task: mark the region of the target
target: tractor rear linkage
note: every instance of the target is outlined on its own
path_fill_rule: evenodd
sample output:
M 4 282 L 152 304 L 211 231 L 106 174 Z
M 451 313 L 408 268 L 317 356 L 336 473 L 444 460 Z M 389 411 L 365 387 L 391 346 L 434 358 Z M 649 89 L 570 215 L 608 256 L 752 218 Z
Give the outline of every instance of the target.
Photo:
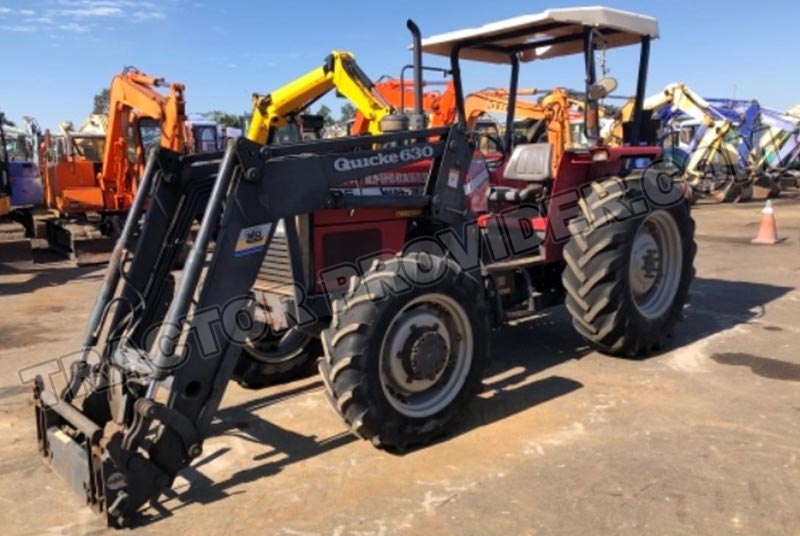
M 463 192 L 471 151 L 464 128 L 457 126 L 283 146 L 264 146 L 242 139 L 230 144 L 224 154 L 184 156 L 159 148 L 151 154 L 129 218 L 116 246 L 85 335 L 82 359 L 75 364 L 67 387 L 59 396 L 38 376 L 34 388 L 39 449 L 52 466 L 91 506 L 106 514 L 109 525 L 124 526 L 143 505 L 171 486 L 177 472 L 202 453 L 202 445 L 236 363 L 243 328 L 235 326 L 233 336 L 219 338 L 213 352 L 201 347 L 196 336 L 203 315 L 196 314 L 248 296 L 278 222 L 283 220 L 291 253 L 300 247 L 293 216 L 324 208 L 411 207 L 426 210 L 431 218 L 458 231 L 468 212 Z M 332 189 L 349 181 L 432 158 L 433 163 L 422 195 L 340 196 Z M 171 274 L 194 221 L 203 217 L 177 287 Z M 87 359 L 103 333 L 107 333 L 99 349 L 101 362 L 90 365 Z M 166 402 L 156 401 L 159 383 L 172 381 Z M 309 288 L 297 263 L 298 255 L 292 255 L 294 279 Z M 217 238 L 206 272 L 203 276 L 211 240 Z M 73 404 L 78 394 L 83 394 L 82 410 Z M 114 304 L 116 308 L 109 326 L 105 318 Z M 125 283 L 118 298 L 114 298 L 121 278 Z M 136 247 L 132 260 L 126 264 L 129 249 Z

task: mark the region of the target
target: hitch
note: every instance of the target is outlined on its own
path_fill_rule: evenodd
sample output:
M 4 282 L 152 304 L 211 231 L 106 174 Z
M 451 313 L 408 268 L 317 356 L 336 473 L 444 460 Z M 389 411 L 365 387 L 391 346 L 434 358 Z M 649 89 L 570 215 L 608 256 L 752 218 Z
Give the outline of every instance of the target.
M 134 404 L 133 424 L 127 431 L 110 423 L 104 430 L 69 402 L 45 389 L 42 377 L 38 376 L 34 383 L 34 395 L 39 451 L 55 472 L 91 507 L 99 513 L 105 513 L 108 525 L 121 528 L 127 525 L 139 508 L 171 486 L 175 476 L 161 469 L 141 453 L 145 435 L 154 424 L 161 424 L 171 429 L 182 439 L 185 464 L 202 453 L 197 431 L 183 416 L 152 400 L 140 399 Z

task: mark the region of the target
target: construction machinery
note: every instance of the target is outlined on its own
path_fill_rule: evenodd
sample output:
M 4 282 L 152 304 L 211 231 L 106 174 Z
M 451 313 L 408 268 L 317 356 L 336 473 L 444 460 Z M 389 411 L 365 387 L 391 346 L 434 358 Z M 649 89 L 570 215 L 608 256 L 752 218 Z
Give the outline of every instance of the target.
M 505 89 L 489 88 L 467 95 L 464 104 L 467 128 L 472 131 L 478 119 L 488 114 L 511 115 L 515 121 L 514 130 L 516 137 L 514 143 L 533 143 L 546 142 L 550 144 L 553 151 L 551 164 L 555 173 L 565 150 L 573 147 L 569 94 L 562 88 L 556 88 L 545 96 L 540 102 L 530 102 L 515 98 L 512 104 L 509 91 Z M 515 96 L 536 95 L 536 90 L 518 91 Z M 502 146 L 502 140 L 496 140 L 495 147 Z
M 648 127 L 654 130 L 660 127 L 662 143 L 665 147 L 664 162 L 674 167 L 692 188 L 695 195 L 701 197 L 708 196 L 719 202 L 741 201 L 751 199 L 764 199 L 778 194 L 780 190 L 772 178 L 751 165 L 747 152 L 740 149 L 740 141 L 744 138 L 740 132 L 741 118 L 739 114 L 711 103 L 683 83 L 673 83 L 646 99 L 643 107 L 651 114 L 651 121 L 660 125 Z M 623 107 L 607 141 L 612 145 L 618 144 L 625 125 L 629 123 L 634 101 L 629 100 Z
M 31 227 L 26 214 L 30 207 L 41 203 L 42 189 L 41 180 L 35 154 L 35 137 L 26 132 L 5 126 L 6 120 L 4 114 L 0 111 L 0 143 L 2 147 L 0 154 L 0 172 L 2 176 L 0 180 L 0 262 L 17 262 L 30 260 L 30 245 Z
M 707 99 L 712 105 L 735 118 L 739 135 L 739 151 L 741 159 L 748 163 L 748 168 L 754 173 L 767 173 L 776 184 L 795 185 L 797 180 L 796 173 L 790 169 L 800 154 L 800 119 L 787 114 L 761 105 L 758 101 L 725 99 Z
M 47 244 L 81 264 L 89 264 L 106 261 L 135 195 L 148 148 L 158 144 L 180 153 L 187 151 L 184 85 L 175 83 L 170 84 L 166 96 L 157 89 L 168 86 L 163 78 L 152 77 L 132 68 L 127 68 L 111 80 L 108 119 L 90 118 L 77 133 L 67 128 L 58 142 L 46 134 L 42 148 L 43 176 L 47 206 L 57 212 L 57 217 L 46 221 Z
M 351 52 L 333 51 L 326 58 L 322 66 L 311 71 L 267 94 L 254 94 L 252 115 L 248 123 L 246 139 L 259 144 L 280 145 L 321 139 L 324 122 L 321 116 L 306 113 L 309 107 L 320 98 L 334 89 L 353 103 L 357 111 L 353 134 L 375 134 L 387 130 L 407 129 L 407 116 L 395 112 L 395 108 L 387 103 L 372 81 L 357 64 L 354 56 Z M 288 247 L 282 232 L 273 237 L 272 245 L 252 290 L 257 302 L 257 312 L 254 324 L 242 348 L 242 354 L 233 373 L 233 378 L 245 388 L 257 388 L 294 378 L 309 371 L 309 366 L 322 352 L 318 337 L 311 337 L 292 326 L 271 321 L 270 311 L 276 307 L 275 297 L 286 291 L 286 281 L 291 279 L 291 267 L 282 259 Z M 380 180 L 368 183 L 343 185 L 352 187 L 362 195 L 393 189 L 408 189 L 423 186 L 428 165 L 422 163 L 380 176 Z
M 14 259 L 16 255 L 7 253 L 9 249 L 17 250 L 17 243 L 25 240 L 24 228 L 15 222 L 9 219 L 12 209 L 12 197 L 11 174 L 7 142 L 5 131 L 5 115 L 0 112 L 0 143 L 2 146 L 0 152 L 0 203 L 0 245 L 2 248 L 2 260 Z
M 139 509 L 171 486 L 178 472 L 203 454 L 202 447 L 253 322 L 254 299 L 251 290 L 269 258 L 272 300 L 268 322 L 321 340 L 325 354 L 319 364 L 327 395 L 352 432 L 382 447 L 399 448 L 426 442 L 449 430 L 477 392 L 488 360 L 491 327 L 542 313 L 547 307 L 565 302 L 577 331 L 595 348 L 614 355 L 637 357 L 661 347 L 681 317 L 694 273 L 694 227 L 682 189 L 657 169 L 634 170 L 632 159 L 661 157 L 661 149 L 642 140 L 640 130 L 651 39 L 659 36 L 655 19 L 605 7 L 550 10 L 424 39 L 412 20 L 415 107 L 407 122 L 411 129 L 384 134 L 270 146 L 244 138 L 229 143 L 224 154 L 186 155 L 160 147 L 152 153 L 91 314 L 79 359 L 71 366 L 67 386 L 59 392 L 40 374 L 34 384 L 39 449 L 52 468 L 114 527 L 128 524 Z M 514 108 L 521 64 L 577 54 L 584 58 L 587 100 L 584 129 L 591 146 L 565 151 L 554 173 L 550 143 L 514 143 L 512 113 L 507 114 L 503 163 L 492 170 L 475 150 L 467 127 L 461 69 L 465 59 L 510 66 L 509 109 Z M 620 148 L 600 144 L 597 104 L 617 84 L 595 74 L 596 51 L 626 46 L 639 47 L 637 94 L 629 140 Z M 459 118 L 453 125 L 425 128 L 422 106 L 422 52 L 450 58 Z M 425 165 L 426 180 L 420 188 L 409 191 L 387 189 L 368 196 L 357 193 L 362 183 L 413 165 Z M 172 277 L 174 262 L 198 214 L 202 221 L 179 279 Z
M 374 85 L 376 91 L 390 108 L 389 113 L 395 109 L 401 118 L 407 109 L 412 109 L 415 105 L 415 96 L 412 82 L 405 78 L 405 71 L 412 66 L 407 65 L 403 67 L 399 78 L 383 76 L 376 81 Z M 422 109 L 428 117 L 428 125 L 433 126 L 440 126 L 454 123 L 455 119 L 454 86 L 451 80 L 447 82 L 436 82 L 437 85 L 445 84 L 444 91 L 433 90 L 423 91 Z M 357 109 L 350 132 L 353 136 L 373 132 L 377 127 L 359 110 Z M 446 76 L 450 75 L 449 70 L 425 66 L 424 72 L 435 72 Z M 434 83 L 426 80 L 422 87 L 426 87 Z M 380 123 L 376 126 L 380 129 Z
M 321 97 L 334 89 L 341 95 L 351 101 L 369 124 L 368 132 L 376 134 L 389 125 L 384 119 L 391 120 L 392 109 L 377 92 L 373 83 L 357 64 L 352 53 L 333 50 L 325 59 L 323 65 L 299 77 L 295 80 L 266 95 L 253 94 L 254 113 L 249 125 L 247 136 L 250 140 L 260 143 L 272 143 L 277 131 L 295 122 L 299 116 Z
M 345 93 L 358 107 L 351 134 L 362 135 L 387 127 L 394 128 L 396 123 L 404 124 L 404 110 L 415 105 L 414 89 L 404 78 L 405 67 L 399 79 L 384 79 L 374 85 L 353 62 L 347 69 L 338 66 L 342 61 L 355 62 L 351 53 L 334 52 L 324 65 L 331 65 L 324 79 L 317 70 L 294 81 L 265 96 L 256 96 L 247 137 L 253 142 L 274 144 L 295 142 L 322 137 L 306 133 L 321 131 L 323 118 L 302 113 L 324 89 L 328 91 L 331 86 L 352 88 Z M 308 365 L 323 352 L 318 339 L 286 325 L 271 326 L 268 319 L 276 298 L 274 278 L 277 270 L 284 278 L 290 269 L 284 261 L 277 262 L 269 252 L 253 289 L 256 299 L 258 314 L 251 334 L 243 346 L 242 355 L 233 373 L 233 378 L 244 387 L 255 388 L 292 379 L 308 370 Z M 513 109 L 513 116 L 532 120 L 523 136 L 549 141 L 554 148 L 553 165 L 555 170 L 565 148 L 572 147 L 571 126 L 567 116 L 569 105 L 567 91 L 556 89 L 545 97 L 541 103 L 517 101 Z M 489 114 L 508 114 L 508 90 L 488 89 L 469 94 L 465 100 L 467 130 L 475 137 L 476 148 L 489 157 L 488 152 L 503 159 L 502 142 L 495 122 L 482 122 L 481 118 Z M 423 162 L 361 182 L 341 185 L 357 195 L 378 195 L 387 191 L 411 193 L 423 187 L 426 180 L 427 163 Z M 423 92 L 422 109 L 433 127 L 454 124 L 456 113 L 454 84 L 451 79 L 444 92 Z M 273 248 L 280 253 L 287 249 L 281 234 L 273 238 Z M 376 114 L 375 94 L 380 96 L 383 109 Z M 518 90 L 518 95 L 536 95 L 536 90 Z M 450 73 L 441 69 L 425 68 L 431 70 Z
M 512 106 L 509 101 L 509 90 L 502 88 L 487 88 L 468 94 L 465 99 L 466 129 L 483 137 L 483 152 L 497 152 L 502 144 L 499 128 L 476 128 L 495 125 L 480 120 L 491 114 L 506 116 L 509 112 L 509 105 L 516 122 L 514 130 L 529 141 L 548 140 L 554 148 L 553 166 L 557 166 L 563 151 L 573 146 L 573 134 L 581 135 L 582 113 L 577 116 L 570 111 L 576 101 L 564 88 L 555 88 L 544 96 L 539 103 L 517 99 Z M 428 117 L 431 126 L 443 126 L 455 123 L 457 115 L 454 83 L 450 80 L 443 91 L 433 91 L 423 92 L 423 110 Z M 414 105 L 413 90 L 402 76 L 398 79 L 388 78 L 376 83 L 376 89 L 388 104 L 401 113 L 406 107 Z M 357 134 L 366 132 L 370 123 L 357 113 L 353 131 Z M 540 93 L 534 89 L 517 89 L 516 96 L 533 96 Z M 449 70 L 428 68 L 449 75 Z

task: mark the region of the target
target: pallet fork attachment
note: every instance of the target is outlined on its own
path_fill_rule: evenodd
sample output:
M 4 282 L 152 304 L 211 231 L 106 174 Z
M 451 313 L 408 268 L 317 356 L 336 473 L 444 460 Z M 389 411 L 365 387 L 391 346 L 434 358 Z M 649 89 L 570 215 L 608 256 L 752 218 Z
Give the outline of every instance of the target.
M 292 217 L 324 208 L 397 207 L 423 208 L 429 218 L 460 232 L 467 213 L 464 184 L 472 153 L 464 128 L 457 126 L 280 146 L 265 146 L 243 139 L 229 143 L 224 154 L 183 156 L 160 147 L 151 154 L 138 192 L 110 262 L 87 327 L 80 358 L 73 367 L 66 387 L 59 395 L 38 376 L 34 388 L 39 449 L 52 468 L 114 527 L 126 526 L 139 509 L 171 486 L 176 474 L 202 453 L 202 445 L 233 371 L 254 305 L 250 292 L 278 223 L 284 220 L 290 251 L 297 247 L 298 238 Z M 370 198 L 341 195 L 337 185 L 423 161 L 431 161 L 425 192 L 419 196 L 385 195 Z M 182 273 L 173 270 L 194 221 L 203 216 Z M 301 270 L 294 270 L 295 281 L 306 286 Z

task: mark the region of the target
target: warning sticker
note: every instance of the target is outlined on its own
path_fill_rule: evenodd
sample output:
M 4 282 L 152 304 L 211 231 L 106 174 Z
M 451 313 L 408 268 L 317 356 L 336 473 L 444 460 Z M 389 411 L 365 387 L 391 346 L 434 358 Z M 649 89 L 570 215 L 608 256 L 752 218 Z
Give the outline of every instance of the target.
M 449 170 L 448 181 L 448 186 L 452 188 L 457 188 L 459 180 L 459 170 L 456 168 L 452 168 Z
M 234 255 L 238 257 L 253 254 L 259 252 L 265 248 L 272 223 L 270 223 L 259 225 L 241 229 L 235 248 Z

